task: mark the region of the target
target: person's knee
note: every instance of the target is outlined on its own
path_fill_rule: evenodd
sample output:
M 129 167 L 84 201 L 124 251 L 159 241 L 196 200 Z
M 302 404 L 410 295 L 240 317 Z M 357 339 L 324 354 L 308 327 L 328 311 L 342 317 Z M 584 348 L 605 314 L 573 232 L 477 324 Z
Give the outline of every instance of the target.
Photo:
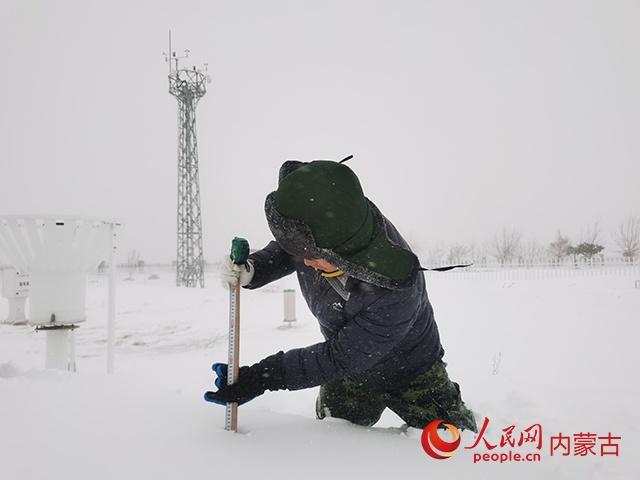
M 375 424 L 380 418 L 385 407 L 381 401 L 375 404 L 371 404 L 362 403 L 358 405 L 348 401 L 344 402 L 333 402 L 329 405 L 322 401 L 322 397 L 318 396 L 316 403 L 316 418 L 323 419 L 327 417 L 344 419 L 354 424 L 367 427 Z
M 436 362 L 429 370 L 420 375 L 403 391 L 395 393 L 387 405 L 403 419 L 409 426 L 420 429 L 435 420 L 440 419 L 452 424 L 461 430 L 468 429 L 477 433 L 477 426 L 473 414 L 466 406 L 462 399 L 460 385 L 456 382 L 451 381 L 446 370 L 444 362 Z

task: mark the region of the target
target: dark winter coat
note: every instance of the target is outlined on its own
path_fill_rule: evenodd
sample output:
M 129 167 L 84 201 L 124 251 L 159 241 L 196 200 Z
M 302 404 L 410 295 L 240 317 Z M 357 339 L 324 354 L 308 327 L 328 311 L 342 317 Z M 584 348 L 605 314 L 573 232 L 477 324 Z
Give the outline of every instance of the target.
M 346 302 L 318 272 L 304 265 L 302 257 L 293 256 L 284 251 L 276 241 L 272 241 L 264 248 L 250 255 L 255 267 L 254 278 L 245 288 L 255 289 L 296 271 L 302 293 L 311 311 L 318 321 L 325 341 L 310 346 L 288 350 L 284 356 L 284 370 L 287 389 L 296 390 L 324 384 L 346 376 L 377 391 L 391 391 L 402 388 L 418 374 L 426 370 L 444 354 L 432 307 L 429 301 L 422 272 L 417 272 L 411 285 L 406 288 L 387 288 L 349 276 L 345 287 L 351 294 Z M 388 219 L 382 216 L 389 240 L 409 250 L 408 245 Z

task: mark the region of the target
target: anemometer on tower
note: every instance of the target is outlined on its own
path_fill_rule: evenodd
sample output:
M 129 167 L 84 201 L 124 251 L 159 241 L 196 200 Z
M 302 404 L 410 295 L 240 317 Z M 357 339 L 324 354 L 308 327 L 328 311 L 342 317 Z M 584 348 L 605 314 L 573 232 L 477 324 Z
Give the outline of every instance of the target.
M 196 128 L 196 107 L 198 102 L 206 93 L 206 84 L 210 82 L 206 63 L 203 70 L 196 68 L 180 68 L 179 61 L 189 57 L 189 50 L 184 50 L 184 55 L 179 56 L 172 50 L 171 39 L 171 32 L 169 32 L 169 53 L 164 54 L 165 60 L 169 65 L 169 93 L 178 100 L 178 184 L 176 286 L 204 287 L 204 268 L 198 158 Z

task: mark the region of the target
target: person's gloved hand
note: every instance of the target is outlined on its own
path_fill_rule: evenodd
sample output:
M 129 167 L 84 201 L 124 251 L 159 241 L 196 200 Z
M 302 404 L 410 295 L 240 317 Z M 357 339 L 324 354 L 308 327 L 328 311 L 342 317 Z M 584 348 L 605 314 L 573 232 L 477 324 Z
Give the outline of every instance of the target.
M 227 253 L 222 260 L 220 275 L 220 281 L 224 288 L 228 289 L 230 285 L 234 288 L 239 278 L 240 281 L 240 285 L 244 286 L 250 283 L 254 274 L 254 270 L 253 261 L 249 258 L 245 264 L 234 264 Z
M 235 384 L 227 385 L 227 377 L 228 365 L 223 363 L 215 363 L 211 366 L 217 377 L 214 385 L 219 389 L 215 392 L 207 391 L 204 395 L 204 400 L 221 405 L 236 402 L 241 405 L 262 394 L 267 390 L 278 390 L 286 388 L 284 377 L 282 361 L 285 352 L 280 351 L 251 366 L 244 366 L 239 369 L 239 374 Z

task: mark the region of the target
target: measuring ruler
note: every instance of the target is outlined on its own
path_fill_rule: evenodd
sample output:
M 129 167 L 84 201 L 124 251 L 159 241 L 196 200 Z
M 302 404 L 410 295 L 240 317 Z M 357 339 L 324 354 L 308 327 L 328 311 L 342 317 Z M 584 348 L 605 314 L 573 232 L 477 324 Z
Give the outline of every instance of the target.
M 227 383 L 229 385 L 233 384 L 237 381 L 239 374 L 239 349 L 240 327 L 240 272 L 236 272 L 237 279 L 235 287 L 230 285 L 229 294 L 229 329 Z M 249 245 L 246 239 L 235 237 L 232 242 L 231 254 L 230 256 L 233 263 L 239 265 L 243 268 L 248 258 L 249 252 Z M 226 404 L 225 421 L 225 430 L 237 432 L 238 414 L 238 404 L 234 402 Z

